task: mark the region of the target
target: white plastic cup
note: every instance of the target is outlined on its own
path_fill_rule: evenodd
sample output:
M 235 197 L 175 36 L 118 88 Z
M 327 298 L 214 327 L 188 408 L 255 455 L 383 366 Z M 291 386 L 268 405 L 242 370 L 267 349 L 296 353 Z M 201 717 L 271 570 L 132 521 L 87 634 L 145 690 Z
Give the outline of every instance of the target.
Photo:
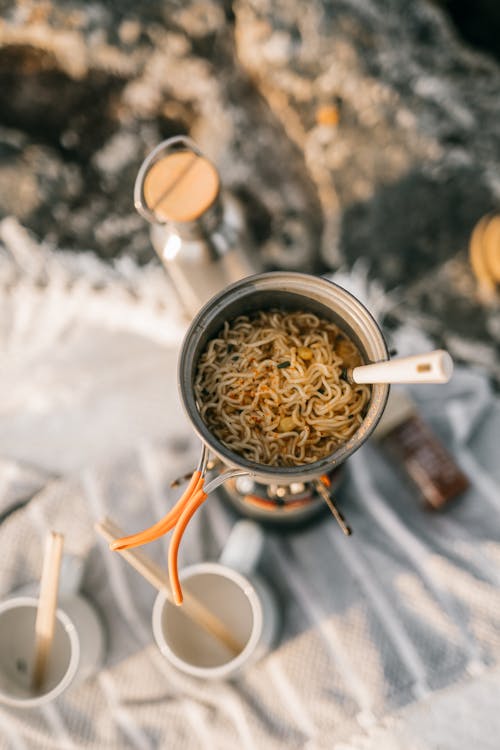
M 35 693 L 31 687 L 35 650 L 35 623 L 38 600 L 36 596 L 23 594 L 0 603 L 0 704 L 18 708 L 35 708 L 51 702 L 67 690 L 72 683 L 77 683 L 94 673 L 102 662 L 104 651 L 104 634 L 101 622 L 93 607 L 78 592 L 81 577 L 82 561 L 76 558 L 64 557 L 61 569 L 59 603 L 56 613 L 55 632 L 47 668 L 47 675 L 41 690 Z M 31 586 L 26 589 L 33 593 L 37 587 Z
M 255 523 L 245 520 L 237 523 L 233 529 L 218 562 L 205 562 L 188 567 L 179 573 L 183 588 L 189 591 L 222 620 L 242 646 L 242 650 L 236 655 L 232 655 L 210 635 L 188 619 L 179 607 L 169 602 L 161 592 L 154 602 L 152 621 L 154 637 L 161 652 L 176 668 L 189 675 L 204 679 L 230 679 L 269 652 L 277 636 L 279 620 L 277 604 L 268 586 L 256 575 L 255 570 L 262 551 L 263 539 L 262 531 Z

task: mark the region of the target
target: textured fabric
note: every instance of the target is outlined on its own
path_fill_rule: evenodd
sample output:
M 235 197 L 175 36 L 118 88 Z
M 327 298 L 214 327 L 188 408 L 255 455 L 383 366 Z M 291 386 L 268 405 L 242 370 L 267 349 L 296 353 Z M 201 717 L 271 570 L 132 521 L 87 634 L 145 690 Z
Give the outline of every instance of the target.
M 422 413 L 456 455 L 472 483 L 471 490 L 441 515 L 424 511 L 410 488 L 372 440 L 349 460 L 346 480 L 338 499 L 355 533 L 346 539 L 329 515 L 306 528 L 285 533 L 268 530 L 260 571 L 275 589 L 282 611 L 283 627 L 278 647 L 235 682 L 206 683 L 180 674 L 162 658 L 152 639 L 151 610 L 155 592 L 93 533 L 93 522 L 107 513 L 129 532 L 141 528 L 163 514 L 178 496 L 169 481 L 192 468 L 200 448 L 179 408 L 175 379 L 177 351 L 186 324 L 161 269 L 108 268 L 89 256 L 64 255 L 34 245 L 18 225 L 6 220 L 0 226 L 0 306 L 0 393 L 0 517 L 0 598 L 4 598 L 39 575 L 44 535 L 49 527 L 64 532 L 66 550 L 85 559 L 83 591 L 101 613 L 108 639 L 105 663 L 100 673 L 73 687 L 47 709 L 27 711 L 0 708 L 0 748 L 120 750 L 124 748 L 214 749 L 435 748 L 431 734 L 415 727 L 431 718 L 431 705 L 442 705 L 452 727 L 453 690 L 461 691 L 463 711 L 468 706 L 464 685 L 484 683 L 484 695 L 500 685 L 495 676 L 500 660 L 500 464 L 498 460 L 500 408 L 481 373 L 460 368 L 449 386 L 411 388 Z M 181 564 L 217 558 L 236 516 L 214 495 L 192 521 L 181 548 Z M 491 747 L 483 728 L 495 724 L 494 708 L 481 700 L 490 722 L 463 722 L 464 747 Z M 422 345 L 410 324 L 393 336 L 401 355 Z M 148 553 L 164 565 L 166 539 L 149 546 Z M 386 721 L 399 716 L 392 733 Z

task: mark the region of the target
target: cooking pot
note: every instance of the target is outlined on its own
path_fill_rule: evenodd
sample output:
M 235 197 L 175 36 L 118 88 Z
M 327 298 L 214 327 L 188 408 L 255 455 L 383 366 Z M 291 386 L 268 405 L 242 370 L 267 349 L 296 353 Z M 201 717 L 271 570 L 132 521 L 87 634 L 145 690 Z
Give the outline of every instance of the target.
M 279 271 L 259 274 L 245 278 L 227 287 L 208 301 L 195 316 L 184 338 L 179 361 L 178 380 L 181 401 L 194 430 L 209 451 L 214 454 L 229 468 L 253 477 L 255 481 L 264 484 L 290 485 L 295 482 L 310 482 L 318 479 L 340 465 L 362 445 L 374 430 L 383 413 L 390 388 L 386 383 L 372 385 L 370 402 L 362 424 L 352 436 L 328 455 L 312 463 L 296 466 L 269 466 L 246 459 L 226 447 L 215 437 L 201 418 L 194 392 L 194 383 L 199 359 L 210 340 L 218 335 L 225 321 L 231 321 L 240 315 L 275 308 L 291 311 L 300 310 L 313 313 L 334 323 L 356 344 L 366 364 L 388 360 L 387 346 L 380 328 L 366 307 L 353 295 L 338 285 L 324 278 L 301 273 Z

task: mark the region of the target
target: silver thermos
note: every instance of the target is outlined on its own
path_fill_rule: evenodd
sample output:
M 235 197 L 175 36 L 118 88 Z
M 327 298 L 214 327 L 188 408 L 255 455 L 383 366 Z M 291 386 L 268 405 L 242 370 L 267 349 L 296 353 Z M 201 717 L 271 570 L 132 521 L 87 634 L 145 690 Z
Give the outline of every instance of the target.
M 151 241 L 171 280 L 187 315 L 193 317 L 204 303 L 216 293 L 235 281 L 262 270 L 257 255 L 247 231 L 244 214 L 238 201 L 228 193 L 222 190 L 217 169 L 200 151 L 192 140 L 183 135 L 162 142 L 147 156 L 139 171 L 134 188 L 134 204 L 139 213 L 151 223 Z

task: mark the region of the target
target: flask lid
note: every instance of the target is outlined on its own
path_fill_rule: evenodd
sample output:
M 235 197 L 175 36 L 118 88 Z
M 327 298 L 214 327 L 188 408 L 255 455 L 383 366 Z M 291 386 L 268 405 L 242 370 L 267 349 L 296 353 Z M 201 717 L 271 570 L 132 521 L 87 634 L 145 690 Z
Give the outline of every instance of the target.
M 220 186 L 219 176 L 215 167 L 199 150 L 190 138 L 179 136 L 162 142 L 152 151 L 143 163 L 137 176 L 134 193 L 134 200 L 136 208 L 147 220 L 156 223 L 183 223 L 196 221 L 212 206 L 218 197 Z

